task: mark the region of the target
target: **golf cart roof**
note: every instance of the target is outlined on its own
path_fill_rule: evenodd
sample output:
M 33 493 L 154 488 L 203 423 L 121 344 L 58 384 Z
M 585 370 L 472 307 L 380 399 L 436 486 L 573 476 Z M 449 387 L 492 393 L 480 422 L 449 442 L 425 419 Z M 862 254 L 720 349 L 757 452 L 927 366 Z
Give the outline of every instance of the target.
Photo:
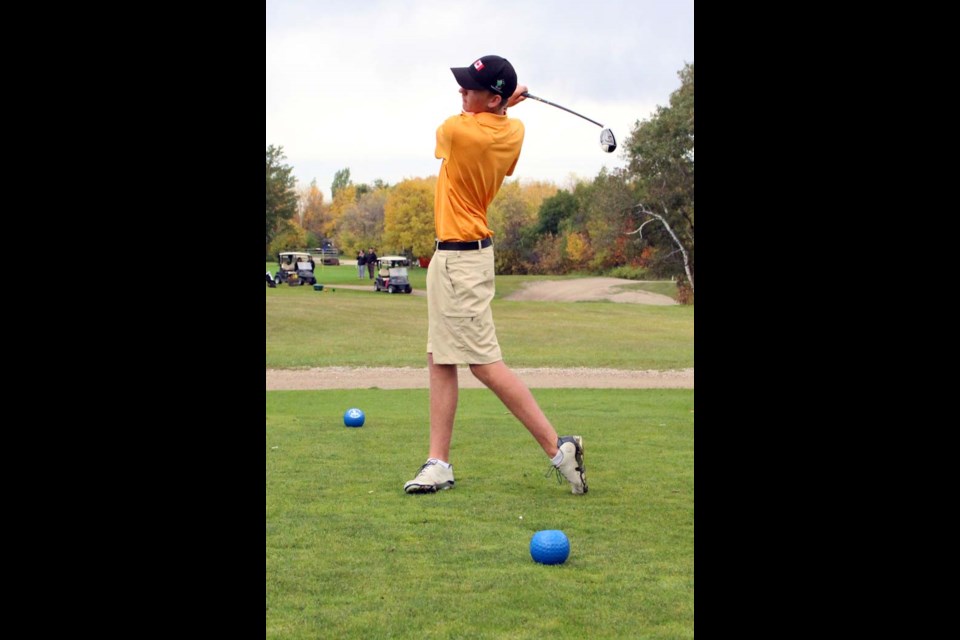
M 381 256 L 378 260 L 385 261 L 389 261 L 393 262 L 400 261 L 408 261 L 408 258 L 404 256 L 390 255 L 385 256 Z
M 306 252 L 287 251 L 285 252 L 279 252 L 279 256 L 287 256 L 310 257 L 310 254 Z

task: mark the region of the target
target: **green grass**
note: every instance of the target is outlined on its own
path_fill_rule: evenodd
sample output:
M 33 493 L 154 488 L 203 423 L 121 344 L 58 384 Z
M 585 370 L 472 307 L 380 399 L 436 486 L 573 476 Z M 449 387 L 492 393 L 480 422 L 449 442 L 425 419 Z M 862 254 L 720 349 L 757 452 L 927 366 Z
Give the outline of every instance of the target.
M 356 284 L 356 273 L 345 267 L 325 268 L 331 276 L 320 281 L 333 284 L 320 293 L 307 286 L 266 288 L 266 367 L 281 368 L 332 366 L 424 366 L 426 361 L 427 309 L 425 296 L 377 293 L 372 290 L 358 291 L 339 288 L 333 291 L 336 283 Z M 506 363 L 515 367 L 598 367 L 665 370 L 693 367 L 694 306 L 662 306 L 600 302 L 569 303 L 505 301 L 499 295 L 492 304 L 498 336 Z M 538 277 L 497 276 L 498 289 L 517 278 L 527 282 Z M 414 289 L 422 292 L 425 288 L 411 276 Z M 425 269 L 410 269 L 423 277 Z
M 640 290 L 660 294 L 676 299 L 677 288 L 676 283 L 672 281 L 643 281 L 634 283 L 617 286 L 617 290 L 626 292 Z
M 451 455 L 457 488 L 433 495 L 405 495 L 401 489 L 427 455 L 428 392 L 424 390 L 275 391 L 266 393 L 266 631 L 267 639 L 346 638 L 576 638 L 692 638 L 694 622 L 694 443 L 692 390 L 534 390 L 535 396 L 560 433 L 584 435 L 589 493 L 580 497 L 543 475 L 549 462 L 531 437 L 488 390 L 462 390 Z M 528 544 L 535 530 L 562 529 L 571 541 L 571 554 L 565 565 L 545 566 L 531 561 Z M 351 405 L 365 409 L 368 421 L 361 429 L 344 428 L 341 415 Z
M 373 280 L 367 278 L 366 270 L 364 280 L 357 279 L 357 267 L 353 265 L 325 266 L 321 267 L 318 263 L 315 269 L 316 280 L 326 286 L 342 284 L 348 285 L 369 286 L 370 291 L 374 291 Z M 426 280 L 426 269 L 412 266 L 408 268 L 409 280 L 414 289 L 425 290 Z M 266 262 L 266 271 L 272 274 L 277 273 L 278 267 L 277 262 Z M 283 285 L 284 288 L 291 289 L 300 288 Z
M 563 280 L 598 276 L 587 274 L 568 274 L 555 276 L 541 275 L 509 276 L 503 275 L 496 276 L 496 299 L 504 298 L 523 287 L 525 283 L 555 280 Z M 318 282 L 327 286 L 340 284 L 369 286 L 373 290 L 372 281 L 366 278 L 362 281 L 357 278 L 356 266 L 324 266 L 321 271 L 319 264 L 315 271 Z M 676 283 L 668 281 L 641 281 L 623 285 L 617 288 L 624 291 L 643 290 L 668 296 L 672 298 L 676 296 Z M 427 269 L 416 267 L 409 267 L 408 272 L 410 282 L 414 289 L 425 291 Z M 278 269 L 276 262 L 266 262 L 266 270 L 273 275 Z

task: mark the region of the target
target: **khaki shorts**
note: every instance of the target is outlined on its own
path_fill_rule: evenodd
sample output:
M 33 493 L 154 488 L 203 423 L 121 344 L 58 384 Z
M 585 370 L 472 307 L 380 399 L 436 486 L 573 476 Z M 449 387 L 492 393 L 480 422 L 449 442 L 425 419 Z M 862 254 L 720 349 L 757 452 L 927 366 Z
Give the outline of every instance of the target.
M 434 364 L 489 364 L 502 359 L 493 322 L 490 304 L 494 296 L 494 254 L 491 246 L 479 250 L 457 251 L 436 251 L 429 264 L 427 276 L 428 324 L 427 352 L 432 353 Z

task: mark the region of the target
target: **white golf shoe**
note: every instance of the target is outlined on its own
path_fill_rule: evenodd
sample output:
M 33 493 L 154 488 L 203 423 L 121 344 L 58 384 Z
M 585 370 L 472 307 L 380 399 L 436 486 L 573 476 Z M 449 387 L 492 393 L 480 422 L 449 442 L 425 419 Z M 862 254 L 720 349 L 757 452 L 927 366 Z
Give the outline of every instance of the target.
M 552 468 L 556 470 L 558 482 L 562 482 L 561 477 L 566 479 L 570 483 L 572 494 L 585 494 L 588 490 L 585 473 L 582 436 L 566 436 L 558 439 L 558 447 L 563 453 L 563 459 L 559 465 Z
M 435 460 L 431 459 L 422 465 L 416 477 L 412 480 L 404 484 L 404 491 L 409 494 L 412 493 L 434 493 L 438 491 L 453 488 L 455 483 L 453 474 L 452 465 L 448 468 L 440 464 Z

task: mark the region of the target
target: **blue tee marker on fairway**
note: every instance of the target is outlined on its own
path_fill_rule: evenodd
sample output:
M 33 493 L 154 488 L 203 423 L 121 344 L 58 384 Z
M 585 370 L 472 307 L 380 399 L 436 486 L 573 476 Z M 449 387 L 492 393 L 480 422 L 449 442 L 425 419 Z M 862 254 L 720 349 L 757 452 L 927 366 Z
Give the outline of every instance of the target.
M 364 423 L 365 419 L 365 415 L 363 411 L 357 408 L 349 408 L 344 415 L 344 424 L 348 427 L 361 427 Z
M 570 550 L 569 540 L 561 530 L 541 530 L 534 534 L 530 542 L 530 552 L 533 560 L 539 563 L 549 565 L 561 564 L 567 560 Z

